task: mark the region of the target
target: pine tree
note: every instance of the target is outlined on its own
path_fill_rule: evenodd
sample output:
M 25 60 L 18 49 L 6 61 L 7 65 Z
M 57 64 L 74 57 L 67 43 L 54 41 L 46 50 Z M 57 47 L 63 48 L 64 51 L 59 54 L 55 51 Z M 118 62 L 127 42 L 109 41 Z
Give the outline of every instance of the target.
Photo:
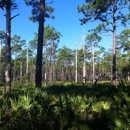
M 5 51 L 5 56 L 6 62 L 5 60 L 6 64 L 5 77 L 5 93 L 9 93 L 11 90 L 11 44 L 10 46 L 11 40 L 11 20 L 20 14 L 14 15 L 16 16 L 11 17 L 11 10 L 17 9 L 18 7 L 15 1 L 16 0 L 1 0 L 0 3 L 0 7 L 2 10 L 6 9 L 6 16 L 5 14 L 6 20 L 6 31 L 5 36 L 6 36 Z
M 37 22 L 37 20 L 39 24 L 38 31 L 38 39 L 37 52 L 36 67 L 36 77 L 35 75 L 36 81 L 36 87 L 40 89 L 42 85 L 42 60 L 43 44 L 43 39 L 44 29 L 44 25 L 45 17 L 49 18 L 50 16 L 50 12 L 51 14 L 54 10 L 53 8 L 49 7 L 46 6 L 45 0 L 24 0 L 27 6 L 32 6 L 32 17 L 31 15 L 30 20 L 34 21 L 32 22 Z
M 83 13 L 84 14 L 84 18 L 80 19 L 82 25 L 90 21 L 94 21 L 99 20 L 102 22 L 94 31 L 96 31 L 96 33 L 101 31 L 104 30 L 107 32 L 109 32 L 109 31 L 113 33 L 113 46 L 112 63 L 112 76 L 113 84 L 116 85 L 116 77 L 117 79 L 116 72 L 116 39 L 117 35 L 116 34 L 116 30 L 118 26 L 117 23 L 117 21 L 120 22 L 121 25 L 126 26 L 129 19 L 128 14 L 124 14 L 122 10 L 126 8 L 128 9 L 128 0 L 95 0 L 88 0 L 87 2 L 86 0 L 86 5 L 80 6 L 78 6 L 78 11 Z M 112 26 L 110 29 L 110 25 Z

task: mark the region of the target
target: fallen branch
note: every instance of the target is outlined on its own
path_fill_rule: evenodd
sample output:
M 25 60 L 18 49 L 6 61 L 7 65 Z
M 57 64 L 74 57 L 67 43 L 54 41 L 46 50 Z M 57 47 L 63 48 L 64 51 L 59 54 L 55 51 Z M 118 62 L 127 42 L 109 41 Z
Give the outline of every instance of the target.
M 104 74 L 100 76 L 97 76 L 99 77 L 95 80 L 94 85 L 98 84 L 96 83 L 106 75 Z

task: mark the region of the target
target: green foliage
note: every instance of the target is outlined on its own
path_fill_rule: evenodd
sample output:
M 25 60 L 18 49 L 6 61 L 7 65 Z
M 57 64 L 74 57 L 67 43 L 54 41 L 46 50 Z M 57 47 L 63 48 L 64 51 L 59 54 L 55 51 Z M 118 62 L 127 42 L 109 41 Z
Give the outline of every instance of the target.
M 0 30 L 0 39 L 1 41 L 5 40 L 6 35 L 5 34 L 3 30 Z
M 32 16 L 28 18 L 32 21 L 35 22 L 37 22 L 39 20 L 40 8 L 39 9 L 40 1 L 34 0 L 24 0 L 26 5 L 28 6 L 32 6 L 32 8 L 31 12 Z M 50 6 L 45 6 L 45 10 L 44 15 L 45 18 L 50 18 L 55 19 L 53 18 L 55 17 L 50 15 L 54 12 L 54 8 L 53 8 Z
M 54 84 L 43 87 L 40 91 L 34 87 L 29 87 L 26 89 L 24 89 L 24 92 L 19 89 L 18 93 L 13 92 L 8 95 L 4 95 L 4 97 L 0 101 L 0 128 L 5 128 L 5 129 L 9 128 L 11 130 L 17 129 L 22 130 L 27 129 L 34 130 L 39 130 L 43 129 L 48 130 L 62 130 L 67 129 L 74 130 L 72 129 L 79 130 L 77 129 L 87 130 L 94 129 L 99 130 L 97 129 L 110 130 L 118 130 L 129 129 L 129 125 L 130 115 L 129 113 L 130 109 L 130 97 L 129 99 L 130 94 L 128 90 L 130 89 L 130 85 L 128 84 L 120 83 L 117 88 L 107 83 L 103 83 L 96 85 L 98 86 L 93 86 L 89 84 L 77 83 L 78 84 L 71 83 L 67 83 L 63 84 L 59 82 L 58 84 Z
M 64 48 L 60 48 L 58 49 L 57 62 L 61 64 L 66 66 L 72 64 L 74 58 L 73 51 L 69 48 L 65 46 L 62 47 Z
M 128 4 L 125 0 L 110 1 L 104 0 L 87 0 L 89 1 L 85 1 L 87 2 L 81 6 L 79 6 L 77 7 L 78 11 L 79 12 L 83 13 L 84 17 L 85 18 L 79 19 L 81 22 L 81 24 L 84 24 L 90 21 L 100 20 L 102 22 L 108 22 L 111 18 L 113 16 L 109 16 L 114 13 L 115 10 L 119 10 L 119 12 L 116 17 L 117 19 L 115 20 L 122 20 L 122 25 L 124 25 L 125 27 L 126 23 L 125 22 L 129 19 L 123 15 L 125 14 L 123 14 L 120 10 L 123 8 L 118 8 L 118 6 L 122 5 L 126 8 L 127 6 L 127 9 L 129 5 Z M 117 8 L 112 8 L 115 6 Z M 112 24 L 111 21 L 110 24 Z
M 125 121 L 124 123 L 123 117 L 120 117 L 117 113 L 115 114 L 110 115 L 110 117 L 113 122 L 115 126 L 110 126 L 112 125 L 109 126 L 111 130 L 128 130 L 128 126 L 126 125 L 128 125 Z
M 124 51 L 125 52 L 129 52 L 130 48 L 129 49 L 130 44 L 129 35 L 130 37 L 129 33 L 130 35 L 130 29 L 127 29 L 123 30 L 117 38 L 117 42 L 118 48 Z
M 7 3 L 8 2 L 10 2 L 11 8 L 13 10 L 18 8 L 18 6 L 16 2 L 16 0 L 10 0 L 12 1 L 5 0 L 1 0 L 0 3 L 0 7 L 3 11 L 5 7 L 6 9 Z
M 50 27 L 50 25 L 46 25 L 44 29 L 44 39 L 46 43 L 48 41 L 46 40 L 51 40 L 55 41 L 59 39 L 61 35 L 61 33 L 57 31 L 56 30 L 54 27 Z

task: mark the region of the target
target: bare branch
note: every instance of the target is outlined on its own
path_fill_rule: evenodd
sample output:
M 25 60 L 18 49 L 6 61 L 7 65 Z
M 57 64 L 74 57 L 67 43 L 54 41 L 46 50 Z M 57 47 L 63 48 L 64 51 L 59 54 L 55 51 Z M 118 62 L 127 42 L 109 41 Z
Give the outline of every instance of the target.
M 130 37 L 129 33 L 128 35 L 120 35 L 116 36 L 117 38 L 121 36 L 124 37 Z
M 14 16 L 9 19 L 11 20 L 21 14 L 18 14 Z

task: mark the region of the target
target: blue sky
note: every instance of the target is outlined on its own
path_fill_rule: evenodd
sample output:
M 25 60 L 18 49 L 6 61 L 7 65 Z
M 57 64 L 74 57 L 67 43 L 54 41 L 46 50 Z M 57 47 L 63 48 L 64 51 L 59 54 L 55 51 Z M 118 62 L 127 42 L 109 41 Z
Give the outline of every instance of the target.
M 93 28 L 97 26 L 98 25 L 98 21 L 97 23 L 89 23 L 84 25 L 80 25 L 79 17 L 80 18 L 82 18 L 84 16 L 80 13 L 78 13 L 77 8 L 78 5 L 81 5 L 85 3 L 85 0 L 53 0 L 54 2 L 55 3 L 49 5 L 55 8 L 55 10 L 53 14 L 55 17 L 55 19 L 46 19 L 45 25 L 50 24 L 50 26 L 52 26 L 63 35 L 60 39 L 59 47 L 63 47 L 65 45 L 73 50 L 75 47 L 76 40 L 82 42 L 81 34 L 82 36 L 84 28 L 86 31 L 86 35 L 88 34 L 88 30 Z M 22 37 L 20 38 L 28 41 L 32 40 L 34 37 L 34 32 L 37 32 L 38 28 L 38 23 L 34 23 L 27 18 L 31 15 L 31 7 L 27 7 L 24 3 L 24 0 L 16 0 L 18 1 L 19 9 L 12 12 L 12 16 L 16 15 L 16 14 L 20 13 L 20 15 L 12 20 L 11 33 L 12 37 L 15 33 L 16 34 Z M 103 37 L 101 44 L 100 42 L 99 44 L 106 48 L 112 48 L 112 36 L 107 36 Z M 0 10 L 0 30 L 5 30 L 6 25 L 5 24 L 5 15 L 4 17 L 5 11 Z M 81 45 L 78 45 L 79 48 L 81 48 Z M 49 0 L 46 0 L 46 2 L 49 2 Z

